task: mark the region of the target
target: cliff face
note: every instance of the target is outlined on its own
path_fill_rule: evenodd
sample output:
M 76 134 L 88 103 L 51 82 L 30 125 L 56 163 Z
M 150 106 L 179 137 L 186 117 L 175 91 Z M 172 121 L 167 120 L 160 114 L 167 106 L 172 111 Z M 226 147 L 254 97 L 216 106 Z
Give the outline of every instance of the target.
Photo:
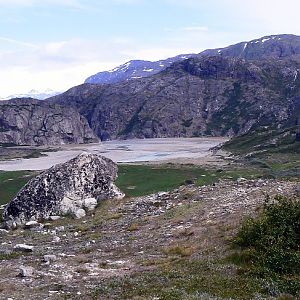
M 299 76 L 300 65 L 297 59 L 250 61 L 241 59 L 217 56 L 192 58 L 182 62 L 173 64 L 170 68 L 154 76 L 112 85 L 94 85 L 86 84 L 79 86 L 51 99 L 52 102 L 74 107 L 85 116 L 94 132 L 102 139 L 126 138 L 175 137 L 186 137 L 207 135 L 220 136 L 232 136 L 244 133 L 255 127 L 265 125 L 284 124 L 292 115 L 295 104 L 300 96 L 300 80 Z
M 32 145 L 55 145 L 73 143 L 89 143 L 99 141 L 89 126 L 85 118 L 78 113 L 75 109 L 63 107 L 57 104 L 31 99 L 14 99 L 7 101 L 0 101 L 0 144 Z

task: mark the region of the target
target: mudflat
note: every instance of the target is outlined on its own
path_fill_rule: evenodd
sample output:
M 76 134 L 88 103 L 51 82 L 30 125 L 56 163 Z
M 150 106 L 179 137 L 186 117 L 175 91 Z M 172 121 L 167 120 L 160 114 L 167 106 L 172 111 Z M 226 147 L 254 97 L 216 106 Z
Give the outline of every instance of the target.
M 98 144 L 78 145 L 66 145 L 60 146 L 58 151 L 54 152 L 44 152 L 46 156 L 35 158 L 23 159 L 15 159 L 0 161 L 0 170 L 8 171 L 27 170 L 40 170 L 47 169 L 56 164 L 65 162 L 83 152 L 99 154 L 107 157 L 118 163 L 122 163 L 161 162 L 188 162 L 195 163 L 213 155 L 210 149 L 228 140 L 227 138 L 221 137 L 206 137 L 204 138 L 174 138 L 144 139 L 119 140 L 103 142 Z M 36 148 L 40 150 L 41 148 Z

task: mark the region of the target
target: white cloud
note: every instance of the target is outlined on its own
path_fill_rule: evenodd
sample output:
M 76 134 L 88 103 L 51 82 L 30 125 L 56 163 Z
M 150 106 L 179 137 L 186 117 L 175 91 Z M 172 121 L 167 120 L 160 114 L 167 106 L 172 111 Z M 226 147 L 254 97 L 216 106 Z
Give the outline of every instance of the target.
M 0 35 L 0 41 L 8 42 L 9 43 L 14 44 L 25 47 L 33 48 L 37 48 L 38 46 L 32 43 L 24 42 L 25 41 L 21 41 L 14 39 L 5 37 L 1 37 Z
M 249 21 L 256 22 L 263 28 L 271 33 L 296 33 L 300 34 L 299 12 L 300 8 L 300 2 L 297 0 L 286 0 L 283 2 L 280 0 L 266 0 L 262 1 L 258 0 L 246 1 L 230 0 L 226 0 L 231 7 L 235 7 L 235 12 L 239 14 L 244 18 L 245 22 Z
M 0 79 L 1 85 L 0 92 L 0 96 L 4 96 L 17 93 L 23 93 L 33 89 L 42 90 L 49 88 L 56 90 L 63 90 L 75 85 L 80 84 L 89 76 L 100 71 L 107 70 L 132 59 L 158 60 L 181 54 L 193 53 L 197 53 L 208 48 L 213 48 L 225 46 L 232 42 L 238 41 L 236 36 L 220 32 L 208 31 L 203 28 L 192 28 L 195 26 L 186 26 L 189 30 L 183 30 L 183 28 L 174 29 L 170 32 L 165 32 L 165 36 L 163 36 L 163 44 L 159 41 L 155 42 L 142 43 L 138 40 L 128 37 L 117 36 L 105 41 L 101 40 L 74 39 L 70 40 L 49 42 L 44 44 L 34 45 L 36 47 L 27 47 L 17 40 L 21 47 L 8 51 L 0 51 Z
M 81 84 L 87 77 L 97 72 L 110 69 L 132 58 L 126 54 L 122 53 L 122 49 L 127 48 L 131 48 L 130 39 L 122 38 L 118 38 L 103 42 L 91 40 L 76 39 L 65 41 L 52 42 L 39 45 L 37 48 L 29 47 L 7 51 L 0 51 L 0 80 L 1 84 L 0 93 L 1 97 L 17 93 L 24 93 L 32 89 L 43 90 L 47 88 L 51 88 L 55 90 L 64 90 L 75 85 Z

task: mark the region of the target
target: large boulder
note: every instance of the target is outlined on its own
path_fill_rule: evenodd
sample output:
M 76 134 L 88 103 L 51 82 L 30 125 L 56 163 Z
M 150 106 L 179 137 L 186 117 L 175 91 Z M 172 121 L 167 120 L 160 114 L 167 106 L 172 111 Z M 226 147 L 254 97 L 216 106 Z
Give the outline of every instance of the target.
M 53 215 L 72 215 L 75 217 L 81 217 L 85 215 L 84 211 L 89 211 L 95 208 L 95 203 L 105 199 L 121 198 L 125 195 L 118 189 L 114 183 L 117 177 L 117 167 L 115 163 L 109 159 L 98 155 L 84 153 L 65 163 L 57 165 L 42 173 L 27 183 L 10 203 L 6 207 L 3 214 L 3 217 L 6 227 L 11 228 L 24 224 L 30 220 L 39 220 L 48 219 Z

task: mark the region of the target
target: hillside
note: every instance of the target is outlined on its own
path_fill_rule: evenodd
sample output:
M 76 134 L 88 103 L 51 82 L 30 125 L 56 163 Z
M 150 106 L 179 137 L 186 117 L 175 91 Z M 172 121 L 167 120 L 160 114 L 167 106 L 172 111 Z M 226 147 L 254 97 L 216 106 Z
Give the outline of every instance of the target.
M 242 59 L 215 56 L 192 58 L 172 65 L 164 71 L 151 77 L 133 80 L 112 85 L 94 85 L 86 84 L 73 88 L 66 92 L 50 99 L 51 102 L 74 107 L 86 117 L 92 129 L 102 140 L 120 138 L 181 137 L 187 137 L 207 135 L 218 136 L 233 136 L 242 134 L 260 126 L 279 124 L 284 124 L 289 120 L 294 123 L 295 113 L 299 106 L 300 79 L 298 75 L 300 68 L 299 59 L 296 55 L 292 58 L 246 61 Z
M 0 231 L 3 246 L 0 251 L 1 268 L 0 273 L 0 294 L 5 300 L 9 297 L 35 299 L 165 299 L 205 299 L 209 300 L 226 299 L 297 299 L 299 292 L 296 275 L 280 279 L 267 276 L 271 274 L 258 273 L 246 272 L 247 253 L 239 259 L 239 254 L 231 248 L 232 240 L 243 219 L 257 214 L 257 210 L 264 202 L 264 193 L 290 195 L 294 195 L 297 186 L 295 182 L 267 180 L 260 179 L 237 182 L 222 181 L 212 186 L 183 186 L 173 191 L 134 198 L 102 202 L 94 213 L 81 220 L 73 220 L 67 217 L 25 230 Z M 24 253 L 13 249 L 16 244 L 25 244 L 33 247 L 31 252 Z M 296 297 L 287 296 L 285 292 L 293 293 Z

